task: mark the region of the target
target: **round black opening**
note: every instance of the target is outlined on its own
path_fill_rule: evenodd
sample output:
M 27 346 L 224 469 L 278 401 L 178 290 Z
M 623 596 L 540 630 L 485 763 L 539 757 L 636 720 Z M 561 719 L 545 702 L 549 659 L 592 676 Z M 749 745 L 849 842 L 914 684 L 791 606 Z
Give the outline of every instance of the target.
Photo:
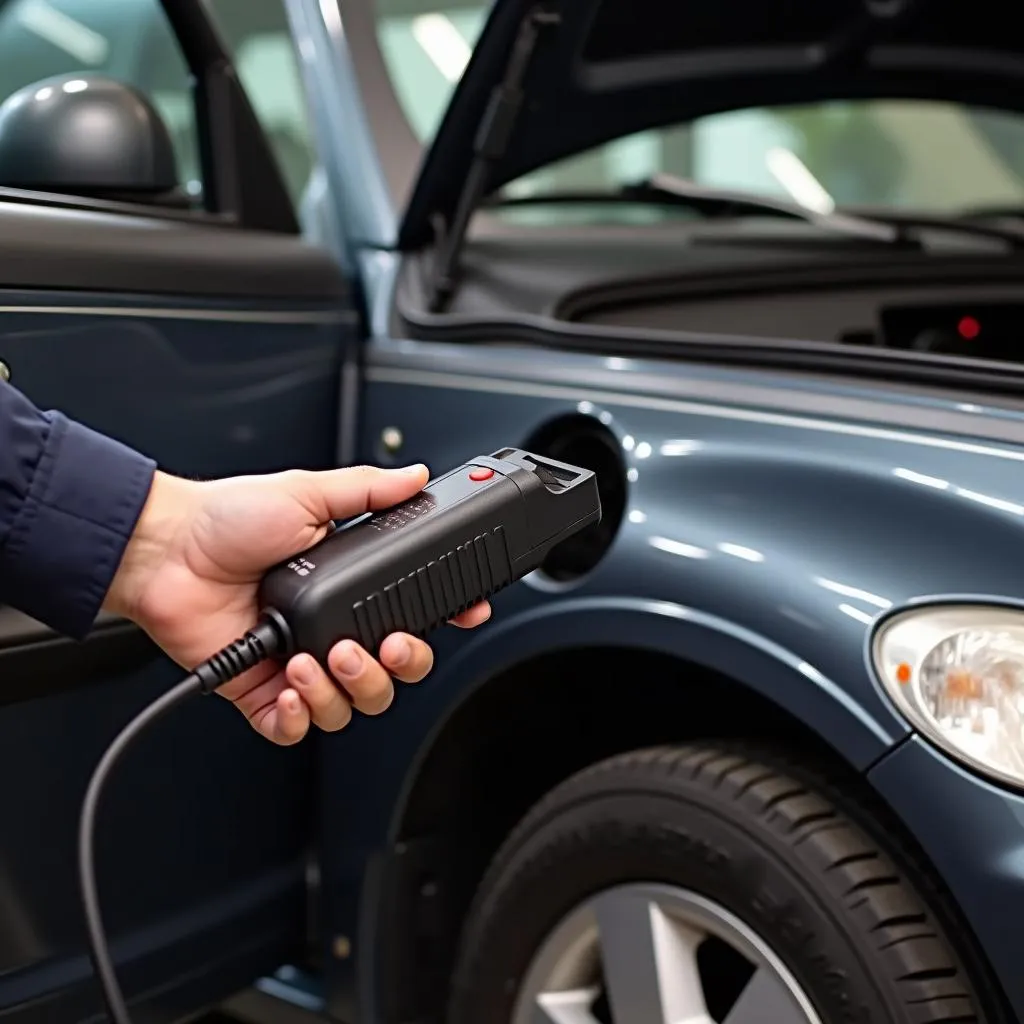
M 596 474 L 602 507 L 602 520 L 556 546 L 539 570 L 553 581 L 566 582 L 577 578 L 594 569 L 614 541 L 624 515 L 627 495 L 626 476 L 627 469 L 618 441 L 612 432 L 592 417 L 575 413 L 550 422 L 537 431 L 524 446 L 528 451 L 590 470 Z

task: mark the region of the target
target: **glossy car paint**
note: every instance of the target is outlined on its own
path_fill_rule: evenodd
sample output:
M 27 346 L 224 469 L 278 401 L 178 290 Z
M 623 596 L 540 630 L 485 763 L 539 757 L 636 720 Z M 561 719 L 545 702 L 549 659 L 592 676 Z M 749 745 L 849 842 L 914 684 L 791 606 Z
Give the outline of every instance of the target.
M 1024 906 L 1024 799 L 985 782 L 959 767 L 915 734 L 882 761 L 868 775 L 870 782 L 925 848 L 947 889 L 972 927 L 1017 1019 L 1024 1004 L 1024 980 L 1020 972 L 1020 921 Z
M 456 709 L 495 676 L 536 656 L 592 643 L 661 652 L 687 663 L 716 669 L 771 701 L 824 739 L 838 757 L 869 780 L 924 849 L 990 962 L 1016 1016 L 1024 1015 L 1024 996 L 1009 928 L 1024 912 L 1024 885 L 1018 852 L 1024 839 L 1024 800 L 970 775 L 914 735 L 880 690 L 866 659 L 867 641 L 876 618 L 909 602 L 955 594 L 1002 602 L 1024 599 L 1024 414 L 948 395 L 864 386 L 854 382 L 656 362 L 562 353 L 504 345 L 446 345 L 394 337 L 390 314 L 399 259 L 371 237 L 390 240 L 394 220 L 368 201 L 352 238 L 370 325 L 357 450 L 360 460 L 427 463 L 438 470 L 506 444 L 524 444 L 539 427 L 563 415 L 584 413 L 611 427 L 620 441 L 631 479 L 626 517 L 613 547 L 592 574 L 566 587 L 534 578 L 496 597 L 494 622 L 470 637 L 446 631 L 436 637 L 437 666 L 427 685 L 402 689 L 384 728 L 365 721 L 322 742 L 323 911 L 332 936 L 346 936 L 350 955 L 329 960 L 326 1009 L 345 1022 L 388 1019 L 392 946 L 409 923 L 395 919 L 389 861 L 417 773 Z M 309 60 L 348 69 L 352 57 L 337 34 L 326 51 L 323 38 L 307 40 Z M 397 454 L 381 446 L 382 433 L 397 427 L 406 442 Z M 354 156 L 324 140 L 324 157 L 352 167 Z M 373 145 L 359 125 L 356 146 Z M 338 783 L 355 777 L 373 782 L 357 786 Z M 358 159 L 363 172 L 373 163 L 363 152 Z
M 337 376 L 342 357 L 337 332 L 356 329 L 352 313 L 321 307 L 261 309 L 255 304 L 170 302 L 125 295 L 106 295 L 100 307 L 94 295 L 48 294 L 42 307 L 39 296 L 17 291 L 3 296 L 4 354 L 17 376 L 17 384 L 46 406 L 61 409 L 148 452 L 169 471 L 203 476 L 257 471 L 269 465 L 288 467 L 299 449 L 303 461 L 326 465 L 333 460 L 336 444 Z M 271 407 L 280 411 L 273 418 L 266 414 Z
M 769 382 L 755 374 L 703 371 L 689 367 L 562 355 L 542 357 L 496 347 L 457 354 L 434 346 L 378 340 L 371 347 L 364 401 L 363 450 L 371 455 L 382 428 L 396 425 L 410 441 L 402 457 L 449 465 L 499 445 L 525 442 L 534 429 L 559 416 L 581 411 L 607 422 L 621 439 L 631 478 L 627 515 L 613 548 L 592 574 L 568 588 L 530 581 L 495 600 L 495 623 L 473 637 L 445 637 L 430 684 L 403 693 L 391 716 L 386 744 L 370 728 L 325 742 L 327 778 L 366 772 L 377 782 L 374 794 L 331 794 L 323 809 L 347 824 L 329 853 L 351 866 L 349 906 L 370 922 L 385 911 L 387 893 L 373 887 L 368 860 L 353 863 L 353 845 L 372 854 L 393 842 L 409 785 L 439 729 L 469 692 L 511 665 L 560 648 L 595 644 L 658 651 L 737 679 L 805 724 L 857 771 L 868 772 L 909 731 L 875 683 L 863 652 L 873 622 L 882 612 L 923 597 L 965 593 L 999 602 L 1022 597 L 1021 533 L 1024 507 L 1023 449 L 969 431 L 979 412 L 958 412 L 957 403 L 883 396 L 871 389 L 822 388 L 797 378 Z M 983 855 L 945 876 L 980 936 L 993 924 L 985 908 L 995 899 L 1001 919 L 1024 910 L 1024 889 L 1017 875 L 988 878 L 999 891 L 976 904 L 969 895 L 990 870 Z M 893 805 L 917 808 L 904 819 L 919 839 L 959 829 L 958 803 L 936 796 L 924 829 L 914 784 L 885 767 L 883 793 Z M 1019 800 L 973 779 L 937 758 L 929 789 L 942 790 L 941 771 L 949 771 L 1020 829 Z M 362 978 L 367 994 L 381 986 L 372 955 Z M 946 421 L 942 433 L 905 422 L 938 415 Z M 832 414 L 807 412 L 824 395 Z M 642 700 L 642 679 L 622 699 Z M 1003 417 L 992 432 L 1013 423 Z
M 821 736 L 839 759 L 866 776 L 920 844 L 977 938 L 1016 1016 L 1024 1016 L 1024 987 L 1017 973 L 1013 929 L 1024 911 L 1024 801 L 956 767 L 909 731 L 874 682 L 864 654 L 872 622 L 887 610 L 930 595 L 969 594 L 996 601 L 1024 599 L 1019 551 L 1024 523 L 1024 425 L 1020 412 L 838 381 L 549 352 L 503 345 L 455 346 L 392 337 L 389 315 L 398 258 L 389 251 L 398 218 L 353 71 L 353 55 L 335 0 L 287 0 L 313 110 L 326 186 L 306 210 L 312 235 L 329 240 L 366 313 L 367 340 L 356 359 L 354 310 L 334 299 L 309 305 L 289 319 L 259 300 L 199 303 L 181 297 L 18 290 L 3 295 L 0 352 L 27 393 L 150 451 L 175 472 L 212 475 L 345 461 L 424 461 L 439 472 L 475 454 L 526 441 L 536 428 L 563 414 L 591 415 L 614 431 L 630 471 L 628 511 L 612 550 L 590 575 L 567 587 L 532 579 L 498 596 L 493 623 L 473 634 L 437 633 L 437 668 L 426 685 L 403 688 L 388 715 L 283 752 L 257 740 L 230 707 L 215 701 L 189 707 L 152 734 L 110 794 L 100 860 L 107 921 L 129 951 L 124 980 L 156 992 L 151 1001 L 164 1019 L 244 984 L 302 948 L 307 850 L 319 835 L 318 937 L 326 955 L 326 1013 L 350 1024 L 388 1019 L 389 949 L 414 922 L 395 918 L 388 869 L 418 771 L 456 709 L 500 674 L 533 657 L 595 642 L 665 655 L 730 676 Z M 73 880 L 73 831 L 87 771 L 119 725 L 178 674 L 151 650 L 137 665 L 107 675 L 100 685 L 0 708 L 0 760 L 9 783 L 0 793 L 5 834 L 0 865 L 0 1015 L 19 1024 L 85 1019 L 94 1007 Z M 396 453 L 379 444 L 385 427 L 398 427 L 406 441 Z M 642 701 L 641 678 L 621 698 Z

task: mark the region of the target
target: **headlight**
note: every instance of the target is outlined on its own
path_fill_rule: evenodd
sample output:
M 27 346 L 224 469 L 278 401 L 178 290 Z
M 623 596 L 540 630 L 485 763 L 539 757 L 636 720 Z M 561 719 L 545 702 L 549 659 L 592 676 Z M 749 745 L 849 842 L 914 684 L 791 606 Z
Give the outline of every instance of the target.
M 1024 612 L 987 606 L 943 606 L 907 611 L 885 622 L 874 638 L 872 660 L 885 688 L 909 720 L 924 735 L 953 756 L 988 775 L 1024 788 Z

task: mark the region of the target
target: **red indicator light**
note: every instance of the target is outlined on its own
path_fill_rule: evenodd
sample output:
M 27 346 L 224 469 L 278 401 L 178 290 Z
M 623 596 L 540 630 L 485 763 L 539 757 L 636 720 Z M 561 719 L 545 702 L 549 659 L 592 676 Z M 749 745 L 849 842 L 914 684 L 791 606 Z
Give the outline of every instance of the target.
M 966 340 L 972 340 L 978 337 L 981 330 L 981 326 L 978 320 L 971 316 L 964 316 L 959 321 L 957 325 L 957 330 L 960 337 Z

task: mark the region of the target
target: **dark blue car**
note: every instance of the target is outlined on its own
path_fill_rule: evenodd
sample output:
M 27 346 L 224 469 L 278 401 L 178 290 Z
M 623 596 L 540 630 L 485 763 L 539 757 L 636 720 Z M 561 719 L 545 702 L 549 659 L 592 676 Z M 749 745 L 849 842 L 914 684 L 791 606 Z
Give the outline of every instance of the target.
M 1013 6 L 991 0 L 726 0 L 710 5 L 650 0 L 444 0 L 7 0 L 0 15 L 0 371 L 33 398 L 133 444 L 179 475 L 212 476 L 353 463 L 428 463 L 435 473 L 512 444 L 597 471 L 603 522 L 556 549 L 540 571 L 496 597 L 493 622 L 472 633 L 438 632 L 436 671 L 383 715 L 283 750 L 258 739 L 225 702 L 197 702 L 156 727 L 115 778 L 100 819 L 99 882 L 120 972 L 139 1022 L 191 1021 L 214 1006 L 233 1020 L 354 1024 L 998 1024 L 1024 1018 L 1024 209 L 1024 49 Z M 88 774 L 118 728 L 181 674 L 127 623 L 104 619 L 81 645 L 0 608 L 0 1021 L 23 1024 L 99 1021 L 101 1004 L 86 954 L 74 859 L 75 827 Z M 130 90 L 141 116 L 128 124 L 103 103 Z

